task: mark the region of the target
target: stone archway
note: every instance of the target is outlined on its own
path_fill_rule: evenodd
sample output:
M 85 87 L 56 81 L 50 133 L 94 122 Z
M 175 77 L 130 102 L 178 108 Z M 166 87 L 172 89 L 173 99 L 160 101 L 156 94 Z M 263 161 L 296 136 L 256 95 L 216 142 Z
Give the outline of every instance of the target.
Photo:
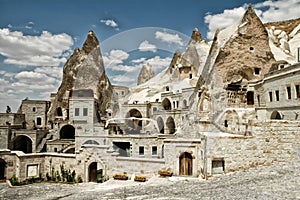
M 176 132 L 176 128 L 174 119 L 171 117 L 169 117 L 166 122 L 166 125 L 169 131 L 169 134 L 174 134 Z
M 170 100 L 167 98 L 166 98 L 162 101 L 162 105 L 164 109 L 165 110 L 171 110 L 172 108 Z
M 6 179 L 5 170 L 6 166 L 6 162 L 2 159 L 0 157 L 0 180 L 2 180 Z
M 164 122 L 162 118 L 163 117 L 158 117 L 157 120 L 158 127 L 161 134 L 162 133 L 163 135 L 164 131 Z
M 23 151 L 25 153 L 32 153 L 32 141 L 28 136 L 22 135 L 18 135 L 20 136 L 16 136 L 13 141 L 13 150 Z
M 132 134 L 139 134 L 142 129 L 143 125 L 143 121 L 138 119 L 127 119 L 126 122 L 126 123 L 128 127 L 126 131 L 127 133 Z M 132 109 L 127 113 L 126 118 L 131 118 L 131 117 L 136 118 L 142 118 L 142 115 L 140 111 L 136 109 Z
M 277 111 L 273 111 L 271 115 L 271 119 L 280 120 L 282 119 L 281 114 Z
M 75 138 L 75 128 L 71 125 L 67 125 L 63 126 L 60 130 L 60 139 L 70 139 L 74 140 Z
M 179 175 L 188 176 L 192 176 L 193 174 L 193 158 L 191 154 L 187 152 L 185 152 L 181 154 L 179 158 Z
M 88 170 L 88 181 L 91 182 L 97 182 L 97 162 L 93 162 L 89 165 Z

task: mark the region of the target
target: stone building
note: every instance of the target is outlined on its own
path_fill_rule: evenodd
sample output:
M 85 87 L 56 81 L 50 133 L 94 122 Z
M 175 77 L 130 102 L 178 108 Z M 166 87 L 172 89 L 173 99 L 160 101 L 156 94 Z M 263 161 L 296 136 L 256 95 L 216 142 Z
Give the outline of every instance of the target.
M 97 181 L 98 174 L 111 177 L 116 173 L 125 172 L 131 176 L 135 174 L 154 176 L 160 169 L 169 169 L 177 176 L 187 176 L 207 178 L 215 175 L 262 165 L 270 165 L 277 162 L 290 160 L 297 154 L 296 147 L 299 143 L 299 125 L 300 67 L 296 51 L 297 47 L 292 38 L 299 38 L 300 20 L 263 24 L 250 5 L 240 22 L 217 32 L 211 45 L 205 41 L 196 28 L 193 32 L 185 53 L 175 52 L 171 63 L 163 71 L 147 81 L 131 88 L 111 84 L 105 72 L 99 43 L 94 33 L 90 31 L 82 49 L 76 49 L 65 65 L 62 83 L 56 94 L 51 94 L 51 102 L 43 101 L 23 100 L 18 113 L 10 113 L 0 114 L 0 179 L 10 178 L 14 175 L 23 180 L 33 177 L 43 176 L 53 168 L 57 171 L 61 165 L 73 170 L 86 181 Z M 288 35 L 289 41 L 285 41 L 285 45 L 280 45 L 279 31 Z

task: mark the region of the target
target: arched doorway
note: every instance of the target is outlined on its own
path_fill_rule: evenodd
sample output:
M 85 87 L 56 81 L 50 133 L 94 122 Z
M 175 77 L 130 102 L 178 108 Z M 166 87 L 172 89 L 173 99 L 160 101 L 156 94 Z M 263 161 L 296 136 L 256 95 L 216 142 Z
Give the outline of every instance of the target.
M 73 139 L 71 140 L 75 139 L 75 128 L 71 125 L 65 125 L 65 126 L 61 128 L 60 133 L 60 139 Z
M 23 151 L 25 153 L 32 153 L 32 141 L 29 137 L 22 135 L 18 136 L 13 140 L 13 150 Z
M 193 163 L 192 159 L 193 159 L 191 154 L 187 152 L 185 152 L 181 154 L 179 158 L 179 175 L 190 176 L 193 174 Z
M 63 116 L 62 110 L 61 107 L 58 107 L 56 111 L 57 116 Z
M 6 163 L 3 159 L 0 158 L 0 180 L 2 180 L 6 179 L 5 173 Z
M 174 119 L 171 117 L 170 116 L 167 120 L 166 125 L 169 131 L 169 134 L 174 134 L 176 130 L 175 125 Z
M 171 110 L 172 107 L 171 104 L 170 100 L 167 98 L 166 98 L 162 101 L 162 105 L 165 110 Z
M 280 120 L 282 119 L 281 114 L 277 111 L 273 111 L 271 115 L 271 119 Z
M 163 135 L 164 131 L 164 122 L 162 118 L 160 117 L 158 117 L 157 120 L 158 127 L 161 134 L 162 133 Z
M 88 173 L 89 177 L 88 181 L 91 182 L 97 182 L 97 162 L 93 162 L 89 165 L 88 169 Z
M 126 131 L 127 133 L 132 134 L 139 134 L 142 129 L 143 123 L 142 125 L 142 120 L 134 119 L 128 119 L 127 121 L 127 125 L 128 127 Z M 136 109 L 133 109 L 129 110 L 129 111 L 126 116 L 128 118 L 132 117 L 137 118 L 142 118 L 142 115 L 140 111 Z

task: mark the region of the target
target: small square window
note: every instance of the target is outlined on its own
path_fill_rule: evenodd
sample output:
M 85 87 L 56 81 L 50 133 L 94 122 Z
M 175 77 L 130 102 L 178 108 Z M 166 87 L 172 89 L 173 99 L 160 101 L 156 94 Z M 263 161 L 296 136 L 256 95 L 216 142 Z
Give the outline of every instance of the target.
M 144 146 L 140 146 L 139 149 L 139 155 L 144 155 Z
M 33 107 L 32 110 L 34 112 L 36 112 L 36 107 Z
M 260 68 L 255 68 L 254 71 L 255 75 L 259 75 L 261 70 Z

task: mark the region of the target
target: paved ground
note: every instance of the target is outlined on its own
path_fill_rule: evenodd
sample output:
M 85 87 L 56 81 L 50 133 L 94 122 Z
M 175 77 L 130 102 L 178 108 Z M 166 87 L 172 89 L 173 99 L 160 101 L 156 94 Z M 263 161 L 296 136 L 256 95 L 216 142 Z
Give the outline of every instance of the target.
M 155 177 L 144 183 L 140 183 L 132 181 L 122 181 L 110 180 L 102 184 L 90 183 L 84 183 L 75 185 L 43 183 L 10 188 L 6 183 L 0 183 L 0 200 L 5 199 L 56 200 L 61 199 L 65 200 L 86 199 L 125 199 L 129 200 L 150 199 L 158 199 L 162 200 L 169 199 L 175 200 L 192 199 L 265 199 L 300 199 L 300 162 L 284 163 L 269 166 L 259 167 L 245 171 L 232 173 L 206 180 L 200 179 L 172 177 L 171 179 Z

